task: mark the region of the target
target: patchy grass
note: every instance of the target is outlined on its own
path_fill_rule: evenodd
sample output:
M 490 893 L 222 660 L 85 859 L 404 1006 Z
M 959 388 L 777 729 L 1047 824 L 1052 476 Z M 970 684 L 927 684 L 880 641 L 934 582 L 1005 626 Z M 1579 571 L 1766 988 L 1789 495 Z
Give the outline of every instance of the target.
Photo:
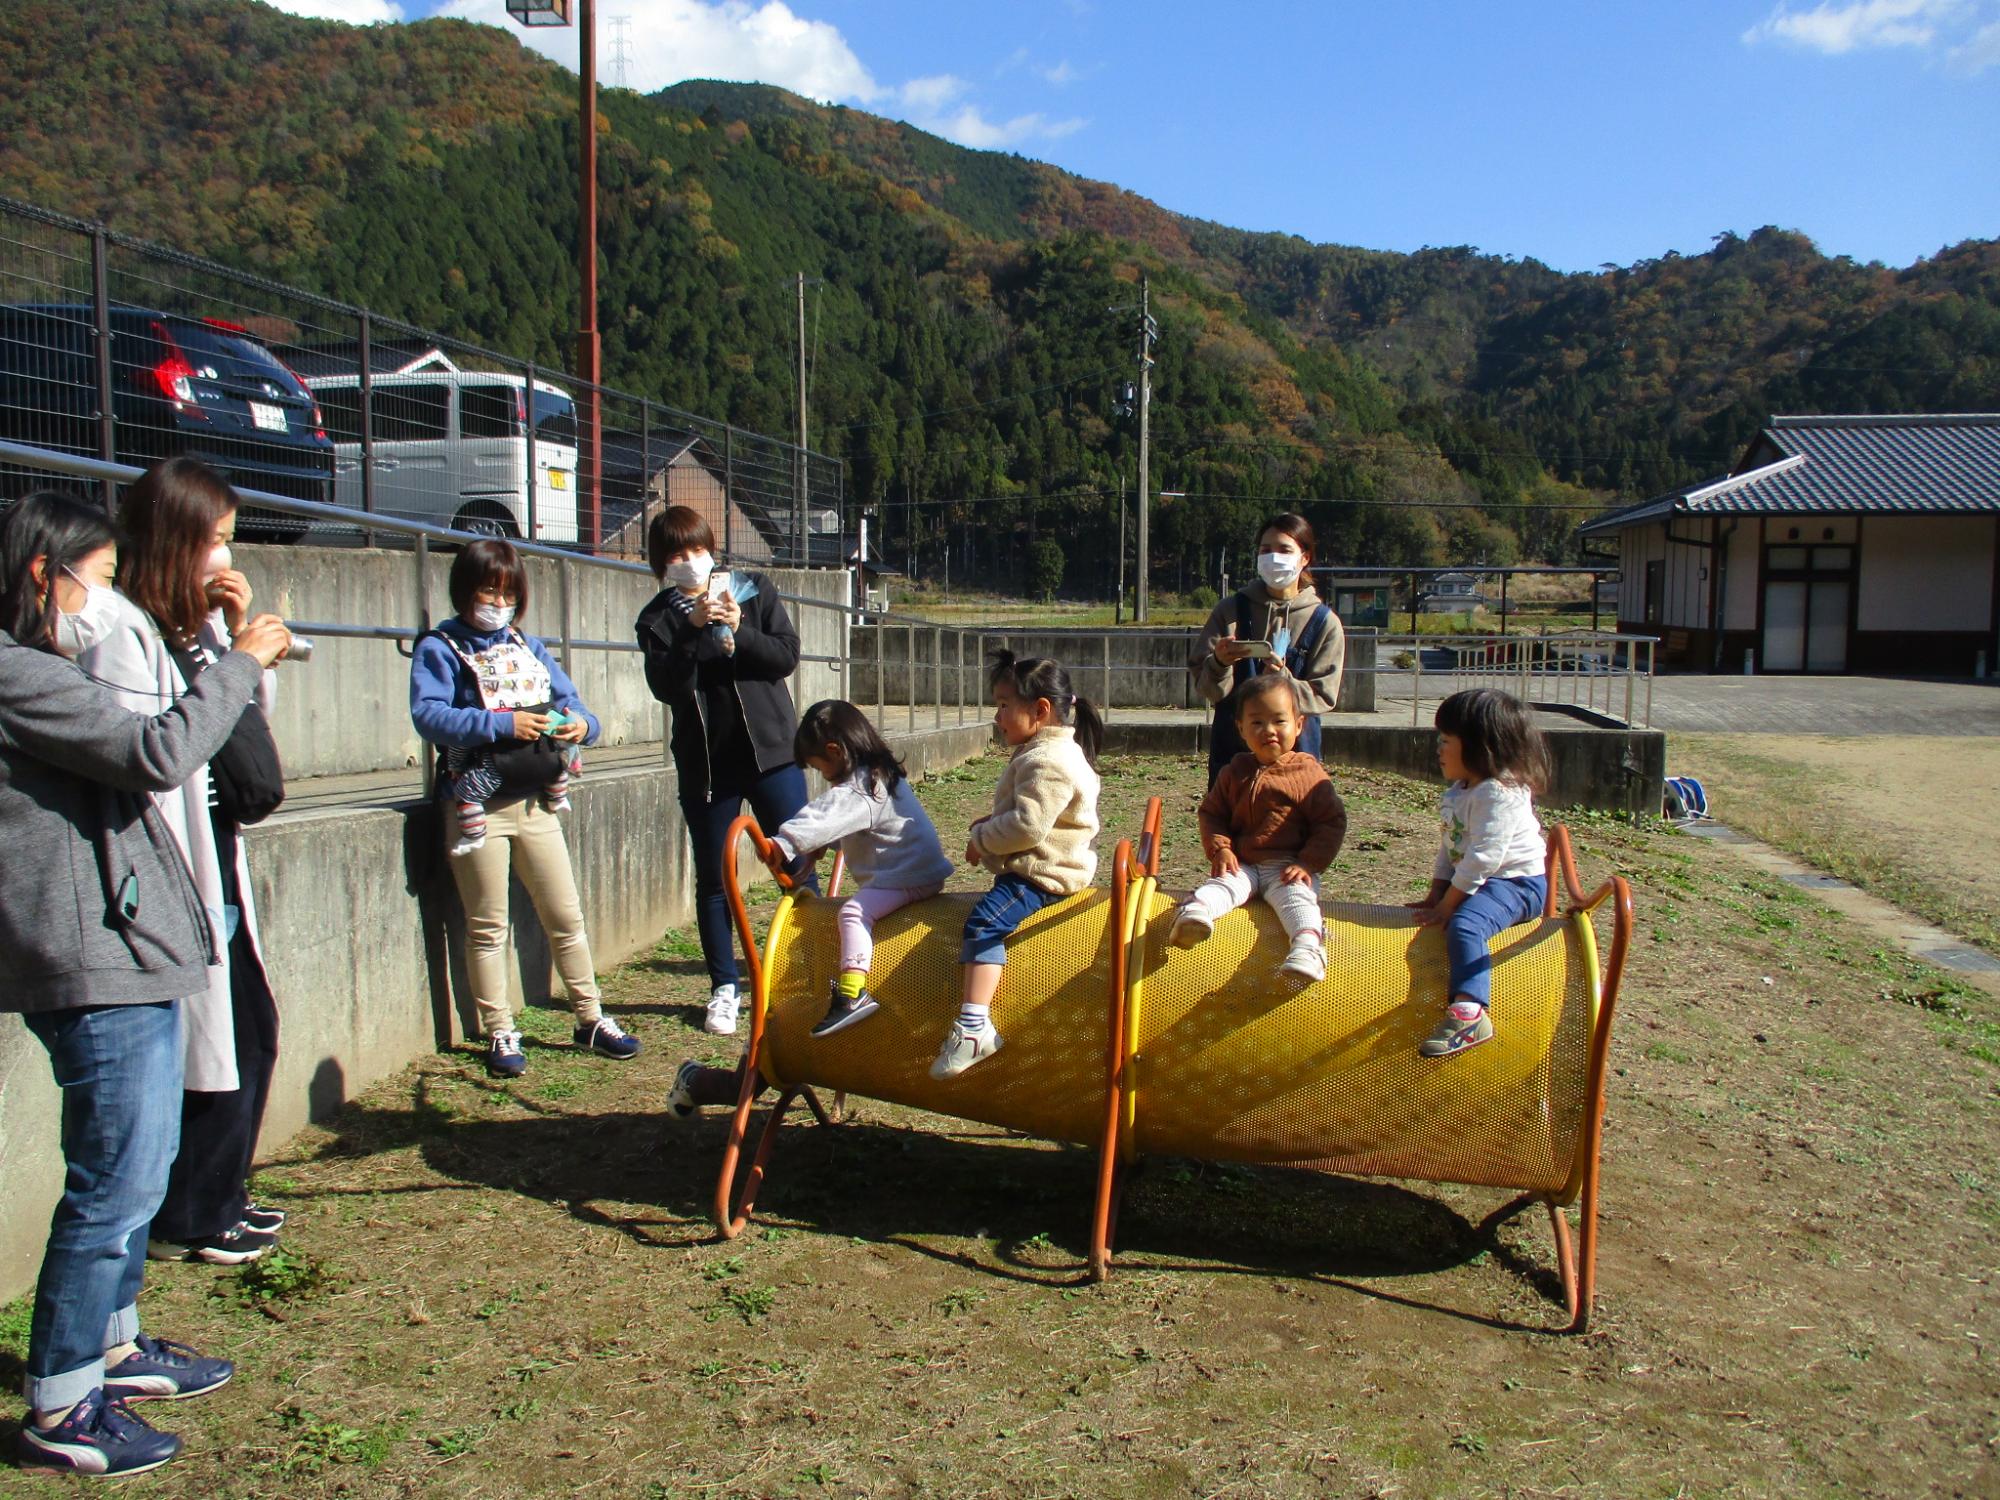
M 196 1264 L 152 1267 L 148 1327 L 240 1361 L 227 1391 L 149 1414 L 190 1439 L 187 1456 L 146 1482 L 148 1496 L 380 1500 L 408 1496 L 963 1496 L 1964 1495 L 1992 1493 L 2000 1419 L 1993 1267 L 2000 1264 L 2000 1174 L 1992 1170 L 2000 1080 L 1991 1001 L 1869 941 L 1818 902 L 1671 831 L 1587 816 L 1572 821 L 1587 879 L 1628 872 L 1639 910 L 1609 1088 L 1598 1319 L 1584 1339 L 1553 1337 L 1551 1247 L 1539 1216 L 1490 1221 L 1505 1193 L 1171 1160 L 1149 1162 L 1126 1196 L 1114 1278 L 1092 1286 L 1084 1268 L 1093 1154 L 858 1099 L 841 1129 L 788 1125 L 752 1233 L 722 1245 L 707 1220 L 726 1121 L 670 1125 L 661 1104 L 682 1056 L 732 1063 L 735 1044 L 700 1033 L 703 978 L 671 940 L 607 977 L 607 1003 L 647 1046 L 627 1065 L 569 1054 L 561 1011 L 534 1011 L 528 1077 L 496 1084 L 468 1052 L 426 1058 L 289 1145 L 258 1187 L 292 1211 L 287 1253 L 339 1275 L 272 1306 L 208 1294 L 237 1278 Z M 1358 771 L 1341 775 L 1353 828 L 1329 896 L 1404 901 L 1424 890 L 1434 834 L 1435 788 Z M 1149 790 L 1166 792 L 1168 883 L 1198 874 L 1191 815 L 1203 779 L 1197 761 L 1114 759 L 1105 764 L 1107 829 L 1131 832 Z M 999 757 L 920 788 L 948 843 L 988 801 Z M 69 1487 L 0 1471 L 0 1494 L 55 1497 Z
M 1763 840 L 1992 952 L 2000 952 L 2000 872 L 1980 852 L 2000 840 L 2000 745 L 1974 738 L 1894 736 L 1675 735 L 1670 742 L 1670 770 L 1701 777 L 1720 821 Z

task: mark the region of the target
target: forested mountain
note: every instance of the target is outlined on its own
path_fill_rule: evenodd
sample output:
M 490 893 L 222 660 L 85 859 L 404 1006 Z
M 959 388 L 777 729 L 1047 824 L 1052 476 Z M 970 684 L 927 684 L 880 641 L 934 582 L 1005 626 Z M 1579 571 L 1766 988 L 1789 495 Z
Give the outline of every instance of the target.
M 1409 562 L 1558 556 L 1584 509 L 1717 472 L 1770 411 L 1991 409 L 2000 404 L 2000 244 L 1970 241 L 1903 271 L 1825 257 L 1796 233 L 1723 234 L 1709 253 L 1575 275 L 1456 247 L 1401 255 L 1228 230 L 1010 154 L 970 151 L 895 122 L 748 84 L 683 83 L 653 96 L 605 91 L 600 145 L 600 309 L 607 380 L 660 400 L 774 434 L 793 428 L 794 273 L 816 278 L 809 306 L 812 445 L 848 460 L 850 493 L 878 508 L 894 551 L 912 543 L 927 570 L 949 536 L 953 571 L 1008 579 L 1037 534 L 1063 542 L 1072 587 L 1089 588 L 1109 569 L 1109 517 L 1136 458 L 1136 433 L 1114 407 L 1136 357 L 1136 282 L 1148 274 L 1161 330 L 1153 407 L 1153 484 L 1191 496 L 1160 505 L 1155 532 L 1161 587 L 1211 577 L 1221 550 L 1239 553 L 1257 514 L 1297 498 L 1345 560 Z M 0 190 L 544 362 L 566 363 L 574 310 L 575 81 L 499 30 L 446 21 L 364 29 L 294 18 L 247 0 L 50 0 L 0 9 L 0 47 L 17 85 L 0 94 Z

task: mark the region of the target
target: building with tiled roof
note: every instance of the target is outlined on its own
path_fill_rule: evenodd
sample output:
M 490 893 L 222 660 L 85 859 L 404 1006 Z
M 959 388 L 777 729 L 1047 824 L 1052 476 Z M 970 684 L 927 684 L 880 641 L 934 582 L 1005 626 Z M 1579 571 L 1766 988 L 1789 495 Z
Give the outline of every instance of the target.
M 1959 675 L 2000 667 L 2000 414 L 1775 417 L 1729 474 L 1607 513 L 1580 528 L 1584 538 L 1616 538 L 1621 563 L 1620 630 L 1662 637 L 1664 661 L 1725 672 L 1854 672 Z

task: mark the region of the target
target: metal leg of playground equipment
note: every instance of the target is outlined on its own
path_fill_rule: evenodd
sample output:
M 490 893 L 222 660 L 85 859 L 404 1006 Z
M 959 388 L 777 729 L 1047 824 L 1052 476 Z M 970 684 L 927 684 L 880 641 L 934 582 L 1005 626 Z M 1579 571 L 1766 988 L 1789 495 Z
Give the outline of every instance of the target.
M 731 1241 L 743 1232 L 754 1209 L 756 1193 L 764 1177 L 782 1117 L 798 1094 L 795 1089 L 781 1094 L 766 1116 L 751 1163 L 740 1189 L 735 1189 L 733 1203 L 730 1198 L 748 1122 L 749 1104 L 756 1096 L 748 1091 L 750 1080 L 746 1075 L 746 1098 L 739 1103 L 717 1188 L 716 1218 L 722 1238 Z

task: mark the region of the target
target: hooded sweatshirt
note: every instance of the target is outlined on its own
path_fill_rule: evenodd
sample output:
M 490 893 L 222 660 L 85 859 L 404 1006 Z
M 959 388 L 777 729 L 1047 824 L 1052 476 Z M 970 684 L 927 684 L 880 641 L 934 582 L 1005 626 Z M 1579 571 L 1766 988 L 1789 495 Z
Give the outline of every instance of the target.
M 1250 600 L 1249 630 L 1238 628 L 1236 639 L 1270 641 L 1282 624 L 1294 644 L 1302 638 L 1321 600 L 1310 583 L 1302 583 L 1296 595 L 1284 602 L 1272 598 L 1261 579 L 1253 579 L 1237 592 Z M 1338 700 L 1344 662 L 1344 630 L 1337 615 L 1329 611 L 1329 618 L 1303 674 L 1296 679 L 1301 714 L 1333 712 Z M 1199 692 L 1212 704 L 1221 704 L 1233 687 L 1233 670 L 1214 655 L 1215 644 L 1238 619 L 1240 606 L 1235 592 L 1219 601 L 1206 622 L 1190 656 L 1190 669 Z

